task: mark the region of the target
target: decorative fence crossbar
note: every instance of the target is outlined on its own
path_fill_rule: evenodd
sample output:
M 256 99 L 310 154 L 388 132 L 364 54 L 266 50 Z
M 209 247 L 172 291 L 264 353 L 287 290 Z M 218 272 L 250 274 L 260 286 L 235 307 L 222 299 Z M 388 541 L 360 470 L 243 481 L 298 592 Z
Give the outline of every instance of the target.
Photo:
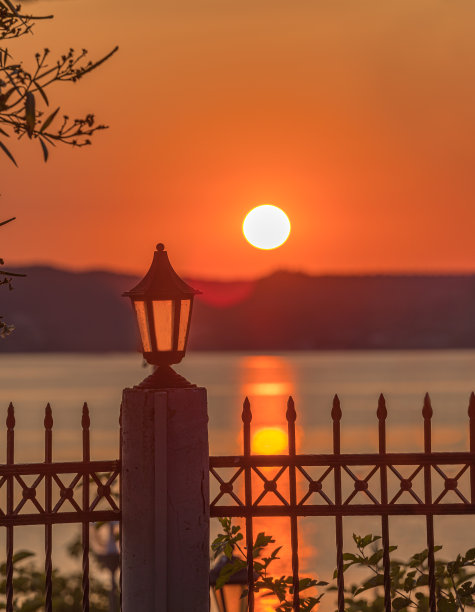
M 436 612 L 436 596 L 434 542 L 434 515 L 475 515 L 475 396 L 472 392 L 469 405 L 469 452 L 432 452 L 431 420 L 432 410 L 430 399 L 426 393 L 422 411 L 424 431 L 424 453 L 386 453 L 386 425 L 387 411 L 383 394 L 379 399 L 377 413 L 379 432 L 379 452 L 372 454 L 343 454 L 341 450 L 340 423 L 342 415 L 339 398 L 335 396 L 331 413 L 333 424 L 333 453 L 316 455 L 296 454 L 295 433 L 296 413 L 292 397 L 288 400 L 286 416 L 288 427 L 288 455 L 251 455 L 251 425 L 252 415 L 249 400 L 245 399 L 242 411 L 244 452 L 241 456 L 210 456 L 210 473 L 212 481 L 219 485 L 219 493 L 210 503 L 210 517 L 245 517 L 248 576 L 248 606 L 250 612 L 254 611 L 253 532 L 253 517 L 287 516 L 290 521 L 293 585 L 293 611 L 299 611 L 298 516 L 330 516 L 335 518 L 338 612 L 344 612 L 343 541 L 343 517 L 373 515 L 380 517 L 383 549 L 385 612 L 391 612 L 389 534 L 389 515 L 422 515 L 426 517 L 426 532 L 428 553 L 429 595 L 430 612 Z M 316 479 L 309 474 L 313 466 L 319 466 L 323 473 Z M 469 481 L 469 492 L 464 495 L 460 481 L 465 476 Z M 219 472 L 219 468 L 235 468 L 232 477 Z M 279 468 L 274 477 L 267 477 L 265 468 Z M 418 495 L 414 486 L 419 477 L 422 481 L 422 492 Z M 257 481 L 262 492 L 254 496 L 253 488 Z M 354 473 L 361 470 L 367 475 L 363 479 Z M 450 491 L 455 501 L 447 501 Z M 456 473 L 449 476 L 447 466 Z M 268 501 L 272 495 L 274 503 L 262 503 Z M 243 487 L 238 486 L 243 479 Z
M 45 612 L 52 612 L 52 524 L 77 523 L 82 524 L 82 566 L 83 612 L 89 612 L 89 524 L 98 521 L 119 521 L 121 517 L 120 510 L 114 498 L 113 487 L 119 485 L 120 461 L 90 461 L 90 423 L 88 405 L 84 404 L 82 414 L 82 462 L 52 462 L 52 439 L 53 419 L 50 405 L 46 405 L 44 423 L 44 463 L 16 464 L 14 459 L 15 423 L 14 409 L 11 403 L 8 408 L 7 421 L 6 464 L 0 464 L 0 527 L 6 527 L 6 612 L 12 612 L 14 599 L 13 576 L 14 546 L 14 527 L 24 525 L 45 525 Z M 29 485 L 27 479 L 32 481 Z

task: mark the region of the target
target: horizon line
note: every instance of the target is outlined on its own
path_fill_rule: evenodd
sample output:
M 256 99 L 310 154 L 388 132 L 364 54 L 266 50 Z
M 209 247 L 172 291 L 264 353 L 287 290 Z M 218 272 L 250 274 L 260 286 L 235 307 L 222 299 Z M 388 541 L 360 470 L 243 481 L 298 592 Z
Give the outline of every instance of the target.
M 475 268 L 471 270 L 426 270 L 422 269 L 412 270 L 360 270 L 334 271 L 328 270 L 313 272 L 295 268 L 275 268 L 275 269 L 255 277 L 243 276 L 236 277 L 208 276 L 196 275 L 185 273 L 179 273 L 185 278 L 203 282 L 242 283 L 257 281 L 279 273 L 286 273 L 303 275 L 316 278 L 323 277 L 437 277 L 443 276 L 448 277 L 475 276 Z M 103 273 L 135 277 L 139 278 L 144 275 L 146 271 L 136 272 L 104 267 L 70 267 L 53 263 L 37 262 L 22 264 L 14 263 L 6 264 L 6 268 L 14 271 L 27 268 L 46 268 L 76 274 Z

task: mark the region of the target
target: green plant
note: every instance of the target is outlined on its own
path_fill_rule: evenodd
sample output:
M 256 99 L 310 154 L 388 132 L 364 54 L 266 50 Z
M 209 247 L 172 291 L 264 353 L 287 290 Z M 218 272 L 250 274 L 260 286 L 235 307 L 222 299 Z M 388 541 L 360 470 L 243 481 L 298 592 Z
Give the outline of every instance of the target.
M 346 588 L 345 609 L 349 612 L 379 612 L 384 610 L 384 599 L 381 588 L 384 582 L 383 565 L 383 549 L 378 546 L 381 537 L 370 534 L 363 537 L 352 534 L 358 552 L 343 554 L 344 573 L 351 567 L 367 568 L 370 572 L 370 576 L 360 584 L 354 584 Z M 475 575 L 470 569 L 475 566 L 475 548 L 471 548 L 464 555 L 460 555 L 453 561 L 435 560 L 436 601 L 439 612 L 456 612 L 475 607 L 475 585 L 471 580 Z M 419 553 L 412 555 L 408 561 L 399 561 L 394 559 L 390 560 L 391 598 L 392 610 L 414 610 L 418 612 L 429 610 L 428 587 L 429 581 L 428 558 L 428 548 Z M 371 592 L 371 597 L 357 597 L 365 592 Z M 396 551 L 398 546 L 389 546 L 390 553 Z M 433 551 L 438 552 L 443 548 L 437 545 Z
M 268 547 L 276 541 L 271 537 L 262 532 L 256 536 L 252 551 L 254 572 L 256 577 L 254 583 L 254 590 L 257 594 L 261 592 L 264 597 L 274 595 L 280 602 L 275 612 L 292 612 L 293 581 L 292 576 L 286 576 L 274 577 L 268 573 L 272 563 L 279 558 L 280 546 L 270 551 Z M 229 559 L 230 563 L 224 565 L 216 582 L 216 589 L 222 588 L 233 575 L 247 568 L 246 554 L 240 543 L 244 540 L 240 525 L 233 525 L 231 518 L 218 518 L 224 531 L 216 537 L 211 546 L 215 559 L 223 554 Z M 300 609 L 309 612 L 319 603 L 323 593 L 316 596 L 301 597 Z M 312 587 L 325 586 L 329 583 L 308 578 L 300 578 L 299 587 L 300 592 Z M 247 597 L 247 589 L 242 594 Z
M 369 569 L 370 575 L 361 582 L 345 587 L 345 612 L 385 612 L 383 588 L 384 583 L 383 550 L 379 545 L 382 537 L 370 534 L 363 536 L 353 535 L 356 553 L 343 553 L 343 573 L 352 568 Z M 475 575 L 475 548 L 471 548 L 463 555 L 458 555 L 454 561 L 435 560 L 436 601 L 438 612 L 461 612 L 475 608 L 475 582 L 471 582 Z M 390 560 L 391 588 L 390 592 L 392 608 L 395 612 L 409 610 L 416 612 L 426 612 L 429 608 L 428 586 L 429 582 L 428 553 L 427 549 L 411 556 L 408 561 Z M 254 571 L 257 576 L 254 586 L 256 592 L 264 591 L 264 595 L 275 595 L 280 603 L 275 612 L 292 612 L 292 579 L 289 575 L 276 578 L 269 575 L 269 566 L 276 559 L 281 547 L 275 548 L 268 554 L 268 546 L 275 543 L 274 537 L 259 533 L 253 546 Z M 232 524 L 231 518 L 220 518 L 223 530 L 212 543 L 214 557 L 224 554 L 232 562 L 223 566 L 216 585 L 219 589 L 236 573 L 247 567 L 245 553 L 239 544 L 243 539 L 240 527 Z M 327 587 L 325 591 L 314 597 L 301 597 L 300 602 L 300 611 L 312 611 L 326 593 L 337 590 L 337 585 L 304 577 L 300 582 L 300 591 L 312 587 Z M 397 546 L 389 546 L 389 553 L 395 553 Z M 434 552 L 440 551 L 443 547 L 435 546 Z M 337 569 L 332 578 L 337 579 Z M 237 550 L 242 558 L 236 557 Z
M 22 549 L 13 556 L 13 587 L 14 595 L 13 608 L 14 612 L 36 612 L 44 609 L 45 573 L 39 570 L 33 561 L 34 553 Z M 64 574 L 53 568 L 52 577 L 52 595 L 53 611 L 58 612 L 82 612 L 82 574 L 78 572 Z M 91 577 L 90 582 L 90 612 L 109 612 L 109 592 L 103 583 Z M 6 609 L 6 563 L 1 563 L 0 568 L 0 609 Z

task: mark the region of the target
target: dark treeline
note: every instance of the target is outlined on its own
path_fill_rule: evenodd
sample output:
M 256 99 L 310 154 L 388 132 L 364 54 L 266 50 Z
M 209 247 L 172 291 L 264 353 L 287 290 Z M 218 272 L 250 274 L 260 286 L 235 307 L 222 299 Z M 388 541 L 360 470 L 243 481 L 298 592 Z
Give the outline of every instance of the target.
M 188 281 L 204 291 L 195 303 L 190 340 L 191 348 L 202 350 L 255 350 L 390 349 L 475 348 L 475 276 L 314 276 L 290 272 L 277 272 L 260 280 L 245 282 Z M 128 351 L 138 347 L 134 317 L 128 300 L 120 295 L 138 280 L 132 276 L 107 272 L 90 272 L 78 273 L 45 267 L 32 267 L 13 270 L 27 273 L 29 277 L 16 281 L 14 291 L 4 293 L 1 306 L 3 314 L 17 326 L 13 334 L 0 342 L 0 352 L 41 351 Z

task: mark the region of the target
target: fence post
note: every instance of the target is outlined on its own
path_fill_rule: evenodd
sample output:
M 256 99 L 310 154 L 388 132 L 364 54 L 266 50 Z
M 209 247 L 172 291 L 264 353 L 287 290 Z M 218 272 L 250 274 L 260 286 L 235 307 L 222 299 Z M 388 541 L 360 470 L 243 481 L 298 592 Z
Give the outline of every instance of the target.
M 122 510 L 122 612 L 191 612 L 209 612 L 209 463 L 206 389 L 190 388 L 157 390 L 133 388 L 124 390 L 121 411 Z

